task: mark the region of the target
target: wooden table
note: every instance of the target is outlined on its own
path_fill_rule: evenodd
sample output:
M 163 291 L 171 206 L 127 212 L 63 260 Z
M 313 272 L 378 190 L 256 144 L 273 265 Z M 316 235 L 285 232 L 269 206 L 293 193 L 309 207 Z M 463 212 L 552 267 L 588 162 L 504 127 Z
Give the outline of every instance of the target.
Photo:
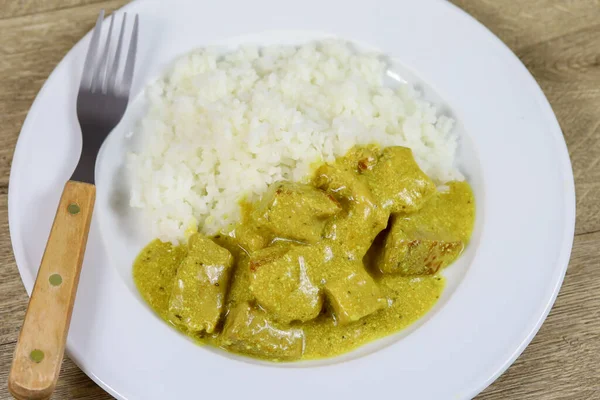
M 539 82 L 554 108 L 563 129 L 573 164 L 577 190 L 577 224 L 573 253 L 565 281 L 553 310 L 534 340 L 511 368 L 479 396 L 480 400 L 505 399 L 600 399 L 600 0 L 454 0 L 453 2 L 467 11 L 497 34 L 521 59 Z M 28 300 L 13 258 L 8 228 L 7 203 L 9 172 L 13 151 L 22 123 L 35 96 L 54 67 L 74 44 L 92 27 L 100 7 L 111 11 L 127 2 L 122 0 L 0 0 L 0 399 L 10 399 L 6 385 L 12 354 Z M 66 358 L 54 399 L 111 399 L 109 395 L 97 386 L 70 361 Z

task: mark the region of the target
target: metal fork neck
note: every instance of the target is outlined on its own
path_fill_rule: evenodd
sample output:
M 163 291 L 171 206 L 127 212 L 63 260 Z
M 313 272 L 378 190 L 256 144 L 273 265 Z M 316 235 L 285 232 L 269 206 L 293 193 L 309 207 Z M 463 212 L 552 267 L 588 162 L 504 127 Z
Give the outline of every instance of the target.
M 107 137 L 111 130 L 102 124 L 94 123 L 89 123 L 85 124 L 80 122 L 81 130 L 86 133 L 83 135 L 81 156 L 72 176 L 71 180 L 93 184 L 95 184 L 95 168 L 97 156 L 100 148 L 105 138 Z

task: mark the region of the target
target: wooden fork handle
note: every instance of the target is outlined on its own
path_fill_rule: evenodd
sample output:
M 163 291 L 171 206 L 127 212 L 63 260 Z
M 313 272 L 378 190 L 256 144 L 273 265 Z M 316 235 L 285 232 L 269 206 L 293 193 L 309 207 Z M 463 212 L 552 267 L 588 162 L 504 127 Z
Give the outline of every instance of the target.
M 15 398 L 23 400 L 49 399 L 55 388 L 64 354 L 65 345 L 89 231 L 95 199 L 95 185 L 70 180 L 65 185 L 48 240 L 15 350 L 8 383 L 9 389 Z

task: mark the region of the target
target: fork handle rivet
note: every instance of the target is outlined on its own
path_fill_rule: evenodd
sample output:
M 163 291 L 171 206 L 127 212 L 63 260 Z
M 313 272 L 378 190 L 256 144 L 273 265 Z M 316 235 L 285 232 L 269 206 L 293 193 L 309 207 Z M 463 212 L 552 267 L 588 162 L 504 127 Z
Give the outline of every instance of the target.
M 68 205 L 67 210 L 70 213 L 68 214 L 74 215 L 78 214 L 80 211 L 80 206 L 74 203 L 72 203 Z
M 35 350 L 31 351 L 30 356 L 31 361 L 35 362 L 36 363 L 40 363 L 44 358 L 44 352 L 38 349 L 33 349 Z

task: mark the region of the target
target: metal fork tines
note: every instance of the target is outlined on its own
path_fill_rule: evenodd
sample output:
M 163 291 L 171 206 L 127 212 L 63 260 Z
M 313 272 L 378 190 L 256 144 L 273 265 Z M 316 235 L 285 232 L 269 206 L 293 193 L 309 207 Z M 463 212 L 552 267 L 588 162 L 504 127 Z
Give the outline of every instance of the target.
M 108 32 L 103 48 L 101 42 L 104 13 L 102 9 L 96 22 L 85 61 L 77 101 L 77 115 L 82 130 L 83 140 L 82 154 L 78 165 L 71 179 L 90 183 L 94 183 L 94 170 L 97 154 L 103 141 L 121 119 L 126 109 L 133 79 L 137 47 L 139 16 L 135 16 L 128 47 L 124 45 L 124 39 L 127 28 L 127 14 L 123 13 L 122 21 L 115 48 L 113 41 L 113 29 L 116 17 L 114 13 L 110 17 Z M 124 66 L 122 69 L 121 56 L 122 52 L 126 53 Z
M 81 83 L 80 90 L 90 90 L 93 92 L 100 90 L 105 94 L 110 93 L 117 95 L 128 95 L 132 82 L 137 46 L 138 24 L 138 15 L 135 16 L 134 25 L 126 60 L 125 69 L 121 81 L 117 83 L 117 76 L 119 68 L 119 63 L 122 50 L 124 34 L 126 29 L 127 17 L 127 13 L 123 13 L 121 27 L 113 60 L 111 66 L 111 54 L 110 50 L 115 14 L 111 14 L 109 29 L 105 45 L 99 60 L 97 60 L 97 54 L 100 48 L 100 43 L 104 14 L 104 9 L 99 14 L 91 40 L 84 66 Z

